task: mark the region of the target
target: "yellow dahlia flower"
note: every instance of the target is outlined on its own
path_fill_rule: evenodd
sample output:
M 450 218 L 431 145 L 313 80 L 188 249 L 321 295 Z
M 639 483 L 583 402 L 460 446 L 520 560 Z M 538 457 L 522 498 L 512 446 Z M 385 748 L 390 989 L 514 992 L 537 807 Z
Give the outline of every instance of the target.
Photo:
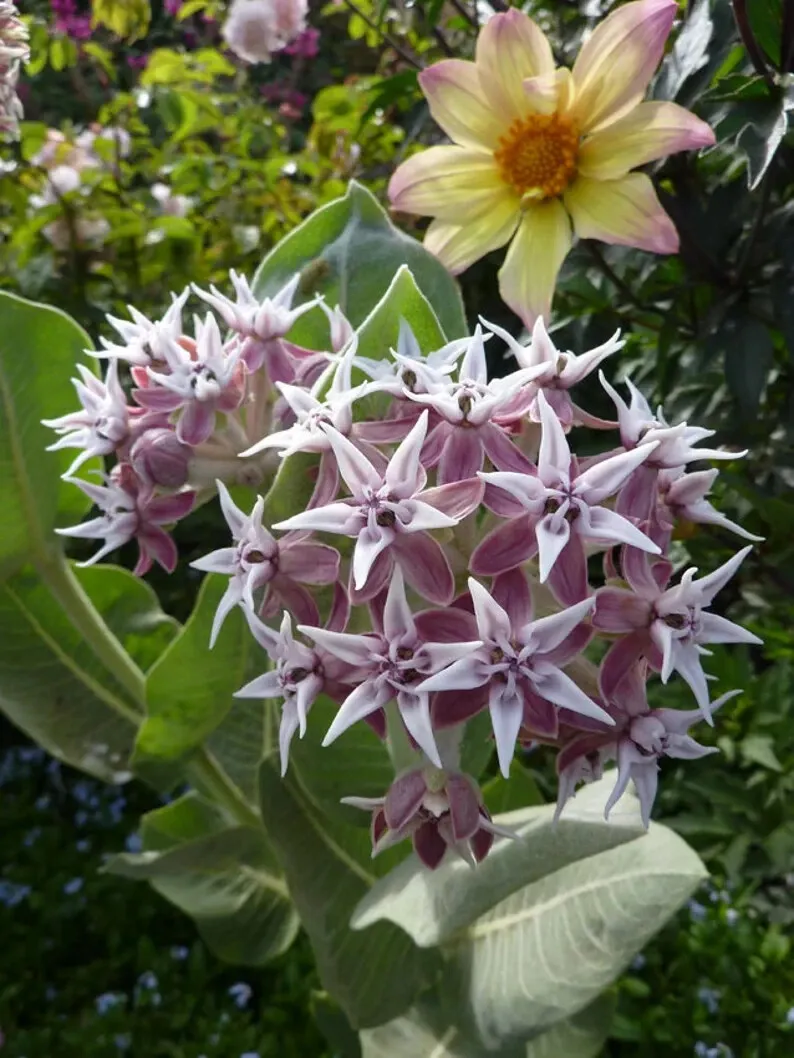
M 548 317 L 558 272 L 575 235 L 662 253 L 675 253 L 679 238 L 647 175 L 631 170 L 674 152 L 710 145 L 715 141 L 710 127 L 686 110 L 670 102 L 642 102 L 650 80 L 659 63 L 677 11 L 675 0 L 639 0 L 623 5 L 601 22 L 582 46 L 572 70 L 556 68 L 547 37 L 530 17 L 516 9 L 492 16 L 479 35 L 474 62 L 451 59 L 430 66 L 418 78 L 433 116 L 455 145 L 432 147 L 410 158 L 395 171 L 388 188 L 395 210 L 434 217 L 425 236 L 425 245 L 454 273 L 460 273 L 482 256 L 511 242 L 499 275 L 501 296 L 529 327 L 539 315 Z

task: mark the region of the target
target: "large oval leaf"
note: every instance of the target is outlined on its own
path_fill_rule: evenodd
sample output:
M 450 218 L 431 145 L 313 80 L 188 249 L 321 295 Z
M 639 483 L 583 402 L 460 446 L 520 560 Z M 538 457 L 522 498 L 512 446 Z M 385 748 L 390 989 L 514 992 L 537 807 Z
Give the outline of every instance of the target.
M 263 830 L 252 826 L 230 826 L 220 812 L 193 792 L 144 817 L 142 831 L 144 851 L 137 854 L 125 853 L 111 859 L 105 870 L 130 878 L 149 881 L 155 890 L 194 919 L 203 938 L 219 957 L 237 964 L 259 966 L 283 952 L 291 944 L 300 925 L 281 871 Z
M 275 295 L 298 271 L 301 275 L 298 299 L 305 300 L 319 293 L 324 295 L 329 305 L 339 305 L 355 327 L 359 326 L 383 296 L 401 265 L 408 265 L 424 296 L 432 306 L 444 332 L 449 339 L 463 336 L 467 330 L 460 293 L 455 281 L 443 265 L 416 240 L 398 230 L 372 194 L 353 180 L 344 196 L 318 209 L 274 248 L 263 261 L 254 279 L 254 291 L 259 297 Z M 300 319 L 289 336 L 292 340 L 312 346 L 325 340 L 327 326 L 319 310 Z
M 152 592 L 128 571 L 110 566 L 76 572 L 77 576 L 59 560 L 47 563 L 48 578 L 63 590 L 59 601 L 34 569 L 27 566 L 0 584 L 0 707 L 11 720 L 54 756 L 101 779 L 116 783 L 130 778 L 128 763 L 142 707 L 121 680 L 95 652 L 61 603 L 66 598 L 85 599 L 86 609 L 94 607 L 111 632 L 141 660 L 151 660 L 154 641 L 161 646 L 174 630 L 169 618 L 162 613 Z
M 91 364 L 82 353 L 92 345 L 88 336 L 65 312 L 0 291 L 0 493 L 3 510 L 3 526 L 0 535 L 0 578 L 9 574 L 29 560 L 52 550 L 55 545 L 54 527 L 77 523 L 91 504 L 81 491 L 59 479 L 76 454 L 72 451 L 45 452 L 55 435 L 40 423 L 42 419 L 58 417 L 76 406 L 76 398 L 70 381 L 79 360 Z
M 624 798 L 612 814 L 609 822 L 604 819 L 602 790 L 595 786 L 584 789 L 555 826 L 553 805 L 521 809 L 498 817 L 498 822 L 517 833 L 517 840 L 499 839 L 486 859 L 474 871 L 461 860 L 450 857 L 435 871 L 429 873 L 413 854 L 374 886 L 356 909 L 351 921 L 353 928 L 363 928 L 384 918 L 402 927 L 420 947 L 430 947 L 442 944 L 509 895 L 563 868 L 635 839 L 644 833 L 635 801 Z
M 282 781 L 271 764 L 266 761 L 260 772 L 261 812 L 270 839 L 283 866 L 292 896 L 313 947 L 323 987 L 338 1001 L 355 1029 L 379 1024 L 403 1012 L 427 984 L 439 965 L 434 953 L 420 951 L 403 931 L 385 921 L 359 933 L 351 931 L 348 924 L 352 911 L 376 877 L 370 861 L 370 841 L 368 831 L 321 817 L 291 776 Z

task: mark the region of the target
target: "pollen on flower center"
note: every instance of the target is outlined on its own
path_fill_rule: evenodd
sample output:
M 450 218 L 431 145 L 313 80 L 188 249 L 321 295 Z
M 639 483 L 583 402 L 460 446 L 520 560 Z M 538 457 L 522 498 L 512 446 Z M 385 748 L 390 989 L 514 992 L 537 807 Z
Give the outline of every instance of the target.
M 524 118 L 514 121 L 506 135 L 499 138 L 499 146 L 494 155 L 503 179 L 527 200 L 541 200 L 558 196 L 565 190 L 575 173 L 579 135 L 570 121 L 557 115 L 531 114 Z

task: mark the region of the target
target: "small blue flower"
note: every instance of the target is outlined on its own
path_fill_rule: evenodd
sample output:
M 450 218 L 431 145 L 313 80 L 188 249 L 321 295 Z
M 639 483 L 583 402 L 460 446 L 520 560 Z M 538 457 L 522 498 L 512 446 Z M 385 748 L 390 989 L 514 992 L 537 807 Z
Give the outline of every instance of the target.
M 632 961 L 631 966 L 632 970 L 638 971 L 644 968 L 646 964 L 646 957 L 642 953 L 638 953 Z
M 158 987 L 158 980 L 156 975 L 151 971 L 145 971 L 138 979 L 138 986 L 144 989 L 153 990 Z
M 35 826 L 23 837 L 23 845 L 28 848 L 32 847 L 39 839 L 42 833 L 42 828 L 38 826 Z
M 694 1052 L 697 1058 L 705 1058 L 709 1053 L 710 1048 L 708 1046 L 704 1041 L 697 1041 L 695 1045 Z
M 91 842 L 87 839 L 81 839 L 77 841 L 75 846 L 76 850 L 82 853 L 89 851 L 91 847 Z
M 129 1049 L 132 1041 L 129 1033 L 125 1033 L 121 1034 L 114 1035 L 114 1045 L 121 1051 Z
M 143 845 L 141 836 L 136 832 L 132 832 L 125 838 L 125 847 L 128 852 L 135 854 L 141 852 Z
M 113 992 L 107 992 L 99 995 L 95 999 L 95 1007 L 99 1015 L 102 1016 L 126 1002 L 126 997 L 123 993 Z
M 174 946 L 170 948 L 170 956 L 176 961 L 185 961 L 189 956 L 190 952 L 188 947 L 184 946 Z
M 80 891 L 83 888 L 84 882 L 83 878 L 76 876 L 63 885 L 63 892 L 67 895 L 74 895 Z
M 244 1009 L 248 1004 L 251 998 L 253 990 L 250 985 L 244 982 L 239 982 L 234 984 L 229 988 L 228 993 L 232 998 L 239 1009 Z
M 739 912 L 734 908 L 728 908 L 725 916 L 727 924 L 732 927 L 735 925 L 739 918 Z
M 16 883 L 0 879 L 0 902 L 7 907 L 12 908 L 17 906 L 30 895 L 31 890 L 30 886 Z
M 88 821 L 88 813 L 81 809 L 75 813 L 74 820 L 76 825 L 80 827 L 85 825 Z
M 794 1007 L 791 1007 L 787 1012 L 785 1020 L 788 1025 L 794 1025 Z
M 50 796 L 45 794 L 40 796 L 35 802 L 35 808 L 40 811 L 44 811 L 48 809 L 51 805 L 51 800 Z
M 56 997 L 58 993 L 56 988 L 52 985 L 48 985 L 45 990 L 45 999 L 49 1002 L 53 1002 Z
M 240 1058 L 260 1058 L 259 1052 L 246 1052 L 241 1054 Z
M 697 991 L 697 996 L 700 1003 L 704 1005 L 710 1014 L 716 1014 L 719 1008 L 721 995 L 719 991 L 708 987 L 702 987 Z
M 706 915 L 706 908 L 701 904 L 694 900 L 690 900 L 687 905 L 692 919 L 696 921 L 703 921 Z

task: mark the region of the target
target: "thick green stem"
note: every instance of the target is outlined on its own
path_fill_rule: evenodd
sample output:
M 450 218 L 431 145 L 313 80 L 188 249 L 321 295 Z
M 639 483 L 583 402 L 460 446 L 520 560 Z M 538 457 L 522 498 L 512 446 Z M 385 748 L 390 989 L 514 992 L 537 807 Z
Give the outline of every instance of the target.
M 146 710 L 146 686 L 145 675 L 115 636 L 82 587 L 62 554 L 54 550 L 36 562 L 37 570 L 70 622 L 91 648 L 96 657 L 124 690 L 133 704 L 128 706 L 119 699 L 114 707 L 137 728 L 144 721 Z M 185 777 L 225 810 L 239 825 L 260 826 L 259 817 L 211 754 L 202 746 L 185 766 Z

